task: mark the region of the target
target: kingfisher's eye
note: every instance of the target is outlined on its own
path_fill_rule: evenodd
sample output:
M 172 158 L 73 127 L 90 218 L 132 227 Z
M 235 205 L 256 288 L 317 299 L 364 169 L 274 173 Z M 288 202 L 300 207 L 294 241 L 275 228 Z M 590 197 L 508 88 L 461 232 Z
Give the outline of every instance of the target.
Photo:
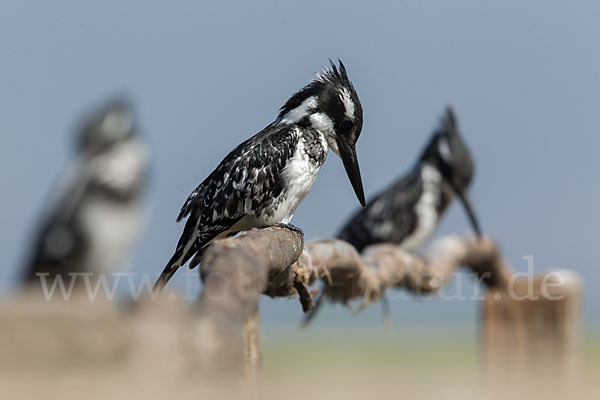
M 343 132 L 344 131 L 348 131 L 352 129 L 354 125 L 353 121 L 347 119 L 343 121 L 341 127 Z

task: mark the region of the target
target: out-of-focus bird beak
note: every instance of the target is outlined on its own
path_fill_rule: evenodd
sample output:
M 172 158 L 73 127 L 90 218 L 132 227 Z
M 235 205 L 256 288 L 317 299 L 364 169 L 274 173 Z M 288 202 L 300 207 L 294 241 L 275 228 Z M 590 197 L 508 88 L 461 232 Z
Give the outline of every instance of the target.
M 455 191 L 459 197 L 464 207 L 473 228 L 478 238 L 481 238 L 482 236 L 477 217 L 476 216 L 469 197 L 467 193 L 459 191 L 455 189 Z
M 336 140 L 341 158 L 347 174 L 357 197 L 362 207 L 365 208 L 366 204 L 362 182 L 355 146 L 350 144 L 347 139 L 343 137 L 340 137 Z

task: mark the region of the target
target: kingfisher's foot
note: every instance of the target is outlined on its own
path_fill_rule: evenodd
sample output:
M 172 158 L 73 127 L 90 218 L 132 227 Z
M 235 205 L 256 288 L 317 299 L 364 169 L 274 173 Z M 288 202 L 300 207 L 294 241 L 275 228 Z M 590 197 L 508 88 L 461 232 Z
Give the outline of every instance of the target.
M 304 235 L 304 232 L 300 228 L 295 226 L 295 225 L 289 223 L 285 223 L 279 222 L 281 223 L 277 223 L 274 225 L 283 228 L 285 228 L 298 233 L 302 235 Z

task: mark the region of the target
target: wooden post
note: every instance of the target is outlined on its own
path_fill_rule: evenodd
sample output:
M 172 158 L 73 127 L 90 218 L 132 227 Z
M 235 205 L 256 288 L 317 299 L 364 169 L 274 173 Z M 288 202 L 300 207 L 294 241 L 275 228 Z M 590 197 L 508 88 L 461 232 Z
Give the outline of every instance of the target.
M 508 288 L 495 288 L 488 291 L 484 300 L 482 316 L 484 363 L 487 377 L 506 386 L 506 377 L 511 382 L 530 384 L 533 379 L 546 377 L 545 382 L 556 388 L 575 383 L 579 376 L 581 335 L 581 297 L 582 291 L 580 279 L 575 273 L 568 271 L 554 271 L 538 277 L 509 281 Z
M 260 332 L 260 324 L 258 308 L 250 317 L 244 326 L 244 348 L 245 370 L 246 380 L 247 384 L 253 386 L 260 382 L 262 375 L 262 352 Z

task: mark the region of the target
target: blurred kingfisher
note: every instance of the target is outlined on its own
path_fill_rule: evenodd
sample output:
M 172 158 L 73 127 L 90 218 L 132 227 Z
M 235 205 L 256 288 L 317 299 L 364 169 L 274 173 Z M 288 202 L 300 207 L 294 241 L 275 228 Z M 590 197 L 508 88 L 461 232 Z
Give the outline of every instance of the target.
M 394 243 L 409 251 L 416 251 L 428 240 L 438 227 L 441 218 L 454 197 L 458 197 L 462 202 L 475 233 L 481 237 L 481 231 L 468 194 L 468 190 L 474 173 L 474 164 L 470 153 L 460 134 L 454 112 L 448 107 L 439 127 L 434 133 L 412 170 L 372 199 L 366 208 L 355 213 L 339 233 L 338 237 L 354 245 L 358 251 L 362 251 L 366 246 L 377 243 Z

